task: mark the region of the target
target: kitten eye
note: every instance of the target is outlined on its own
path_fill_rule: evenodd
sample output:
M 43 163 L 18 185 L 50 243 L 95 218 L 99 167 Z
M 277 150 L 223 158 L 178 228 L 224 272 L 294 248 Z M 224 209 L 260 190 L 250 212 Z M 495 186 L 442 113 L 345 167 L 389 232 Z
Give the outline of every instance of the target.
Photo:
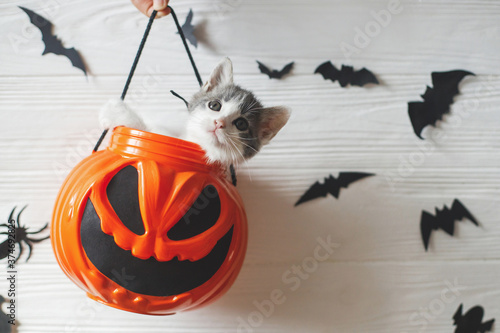
M 216 111 L 220 111 L 221 109 L 221 103 L 219 101 L 215 100 L 216 101 L 210 101 L 208 104 L 208 106 L 211 110 Z
M 247 130 L 249 126 L 248 121 L 245 119 L 241 117 L 234 121 L 234 124 L 238 130 L 243 131 Z

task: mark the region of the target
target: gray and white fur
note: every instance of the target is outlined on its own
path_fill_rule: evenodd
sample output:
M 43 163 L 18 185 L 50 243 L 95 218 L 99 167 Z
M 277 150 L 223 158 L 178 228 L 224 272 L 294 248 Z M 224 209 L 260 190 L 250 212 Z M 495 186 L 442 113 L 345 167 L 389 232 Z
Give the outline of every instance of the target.
M 229 58 L 225 58 L 216 66 L 207 82 L 201 88 L 190 100 L 188 104 L 189 116 L 186 127 L 185 134 L 181 138 L 198 144 L 206 153 L 208 163 L 220 162 L 224 165 L 237 164 L 252 157 L 277 134 L 289 119 L 290 111 L 284 106 L 265 108 L 253 93 L 238 86 L 233 83 L 233 75 L 232 64 Z M 121 125 L 141 130 L 150 131 L 139 116 L 122 102 L 114 100 L 107 103 L 101 111 L 100 116 L 101 125 L 105 128 L 111 128 Z

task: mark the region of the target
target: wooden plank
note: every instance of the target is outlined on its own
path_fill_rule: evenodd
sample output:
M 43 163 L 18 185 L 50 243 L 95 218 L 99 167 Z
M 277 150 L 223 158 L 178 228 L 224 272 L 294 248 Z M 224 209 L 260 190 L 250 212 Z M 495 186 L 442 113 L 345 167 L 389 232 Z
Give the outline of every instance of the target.
M 500 6 L 496 1 L 478 0 L 401 1 L 402 12 L 392 15 L 378 33 L 374 11 L 383 20 L 390 0 L 241 1 L 237 0 L 189 0 L 173 4 L 182 22 L 191 7 L 200 33 L 206 33 L 198 49 L 191 48 L 204 79 L 222 56 L 232 57 L 236 82 L 255 92 L 265 105 L 287 104 L 293 111 L 291 121 L 267 148 L 239 169 L 239 190 L 245 203 L 249 221 L 249 245 L 242 272 L 228 294 L 208 308 L 168 317 L 149 317 L 114 310 L 89 300 L 58 268 L 49 240 L 35 245 L 29 264 L 25 264 L 26 252 L 17 265 L 18 333 L 69 332 L 214 332 L 244 332 L 450 332 L 454 329 L 452 317 L 461 302 L 465 311 L 480 303 L 486 309 L 484 320 L 498 317 L 500 257 L 498 210 L 500 203 L 499 129 L 500 79 Z M 21 221 L 33 231 L 51 220 L 53 204 L 66 173 L 90 152 L 100 133 L 96 114 L 105 101 L 120 94 L 147 21 L 128 1 L 11 0 L 0 3 L 4 32 L 0 44 L 0 110 L 0 221 L 5 222 L 12 208 L 28 204 Z M 182 128 L 187 116 L 183 103 L 169 94 L 170 88 L 188 98 L 198 87 L 170 17 L 156 21 L 126 100 L 149 122 L 159 121 L 175 130 Z M 407 101 L 417 101 L 431 82 L 431 71 L 465 68 L 479 75 L 464 79 L 449 115 L 434 129 L 425 129 L 423 142 L 413 134 L 407 113 Z M 453 239 L 442 231 L 432 233 L 429 251 L 425 253 L 419 231 L 420 213 L 451 204 L 458 197 L 480 222 L 480 228 L 467 221 L 457 222 Z M 89 67 L 88 79 L 66 59 L 53 55 L 40 56 L 43 49 L 40 35 L 17 5 L 34 9 L 55 23 L 55 32 L 66 46 L 79 48 Z M 336 63 L 370 68 L 382 82 L 380 86 L 344 89 L 312 73 L 319 64 L 329 59 Z M 363 171 L 377 174 L 342 189 L 338 199 L 330 197 L 292 207 L 299 197 L 315 181 L 341 171 Z M 259 73 L 255 59 L 276 68 L 295 60 L 294 74 L 281 81 L 271 80 Z M 330 240 L 339 246 L 316 266 L 313 260 L 319 237 Z M 281 290 L 286 300 L 266 316 L 263 309 L 275 289 Z M 308 279 L 296 279 L 295 265 L 311 265 Z M 8 283 L 3 273 L 0 277 L 0 294 L 6 296 Z M 349 58 L 345 53 L 346 44 L 358 48 Z M 375 29 L 364 41 L 359 30 Z
M 143 316 L 115 310 L 87 299 L 82 291 L 77 290 L 52 264 L 41 266 L 27 265 L 20 268 L 19 313 L 20 329 L 26 332 L 63 332 L 72 328 L 82 332 L 132 332 L 136 331 L 159 332 L 237 332 L 238 326 L 242 325 L 240 332 L 252 331 L 242 328 L 248 326 L 256 332 L 416 332 L 422 329 L 426 332 L 440 333 L 453 330 L 453 315 L 462 302 L 466 311 L 477 303 L 485 307 L 485 320 L 500 316 L 497 305 L 498 293 L 496 283 L 500 269 L 498 260 L 490 261 L 486 264 L 479 260 L 463 262 L 393 262 L 363 263 L 353 262 L 339 263 L 321 262 L 315 267 L 310 260 L 305 263 L 309 273 L 304 270 L 293 272 L 293 266 L 302 267 L 305 258 L 313 256 L 316 243 L 293 262 L 276 264 L 245 265 L 233 288 L 221 299 L 209 307 L 168 317 Z M 280 298 L 270 297 L 274 290 L 281 290 Z M 40 269 L 44 269 L 46 273 L 40 278 Z M 271 299 L 279 300 L 274 305 L 270 305 Z
M 201 33 L 208 41 L 193 52 L 202 73 L 206 77 L 216 62 L 223 56 L 230 56 L 243 73 L 258 73 L 256 62 L 257 57 L 271 66 L 279 67 L 292 60 L 298 62 L 294 73 L 309 74 L 323 61 L 331 59 L 338 63 L 352 63 L 357 66 L 366 66 L 377 73 L 394 74 L 418 74 L 463 67 L 479 74 L 498 74 L 500 43 L 498 16 L 500 8 L 495 1 L 441 1 L 412 3 L 404 2 L 383 23 L 384 27 L 377 23 L 372 12 L 388 11 L 390 0 L 364 1 L 325 1 L 311 2 L 278 0 L 271 4 L 262 1 L 219 0 L 211 2 L 191 1 L 174 4 L 182 21 L 190 7 L 195 10 L 194 22 L 201 25 Z M 91 6 L 87 1 L 32 1 L 23 1 L 25 6 L 45 15 L 54 22 L 58 36 L 68 45 L 74 46 L 81 51 L 93 75 L 127 74 L 148 20 L 127 2 L 119 1 L 93 2 Z M 10 65 L 0 68 L 1 76 L 16 75 L 28 76 L 39 75 L 73 75 L 85 80 L 78 69 L 72 68 L 68 61 L 54 55 L 40 56 L 43 48 L 39 32 L 30 26 L 28 19 L 12 2 L 0 4 L 6 28 L 6 36 L 0 40 L 0 49 L 4 50 L 1 61 Z M 168 18 L 156 22 L 138 72 L 144 73 L 152 69 L 161 73 L 181 75 L 191 70 L 172 20 Z M 352 56 L 346 57 L 345 44 L 357 50 Z
M 299 236 L 309 242 L 324 232 L 340 233 L 340 240 L 352 244 L 339 253 L 341 259 L 378 260 L 389 258 L 409 258 L 427 260 L 440 260 L 444 258 L 498 258 L 498 233 L 496 207 L 499 199 L 498 132 L 499 119 L 492 110 L 499 101 L 498 93 L 480 87 L 498 86 L 499 80 L 489 81 L 480 76 L 465 83 L 450 116 L 440 126 L 447 137 L 436 144 L 418 140 L 412 132 L 406 113 L 406 102 L 420 91 L 425 83 L 418 85 L 401 76 L 391 78 L 391 88 L 377 87 L 360 94 L 361 89 L 346 90 L 315 77 L 304 79 L 300 87 L 294 82 L 271 82 L 260 77 L 242 76 L 242 82 L 253 89 L 269 105 L 286 101 L 293 110 L 292 120 L 274 142 L 253 160 L 241 167 L 239 187 L 247 206 L 251 234 L 249 260 L 257 262 L 295 258 L 297 252 L 281 252 L 275 238 L 292 245 Z M 12 206 L 30 203 L 27 220 L 36 227 L 50 220 L 50 211 L 64 177 L 78 161 L 88 155 L 100 133 L 96 120 L 98 108 L 112 92 L 110 87 L 120 86 L 120 77 L 104 78 L 99 83 L 79 83 L 77 78 L 66 77 L 43 84 L 44 78 L 11 78 L 2 85 L 0 107 L 12 115 L 8 123 L 0 124 L 0 150 L 4 163 L 0 174 L 2 209 L 2 216 L 7 216 Z M 482 223 L 483 228 L 476 228 L 466 222 L 457 224 L 458 238 L 453 239 L 439 231 L 432 235 L 436 253 L 424 254 L 419 233 L 420 212 L 451 204 L 454 198 L 460 198 Z M 360 171 L 376 173 L 377 177 L 365 180 L 342 192 L 339 200 L 330 198 L 292 208 L 302 193 L 315 181 L 341 171 Z M 185 116 L 181 103 L 159 87 L 153 87 L 148 98 L 131 102 L 152 121 L 156 116 L 167 124 L 176 118 L 176 125 L 181 126 Z M 193 87 L 188 77 L 178 81 L 179 91 L 189 91 Z M 296 99 L 295 91 L 303 89 L 303 95 Z M 427 76 L 418 76 L 419 81 L 426 82 Z M 470 111 L 464 108 L 469 104 L 474 106 Z M 175 79 L 167 78 L 166 86 Z M 350 104 L 346 103 L 347 98 L 355 100 Z M 265 253 L 276 253 L 269 258 Z M 479 105 L 472 104 L 477 98 Z

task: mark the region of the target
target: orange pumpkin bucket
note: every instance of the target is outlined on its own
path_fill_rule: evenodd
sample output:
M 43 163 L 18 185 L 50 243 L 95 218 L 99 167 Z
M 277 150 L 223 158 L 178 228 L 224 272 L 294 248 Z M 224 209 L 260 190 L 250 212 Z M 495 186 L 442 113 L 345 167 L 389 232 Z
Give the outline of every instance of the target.
M 51 227 L 52 244 L 58 263 L 69 278 L 88 293 L 89 297 L 107 305 L 123 310 L 146 314 L 163 315 L 196 308 L 220 297 L 233 283 L 243 263 L 247 241 L 247 221 L 242 201 L 236 189 L 226 178 L 222 166 L 205 164 L 203 150 L 196 144 L 178 139 L 118 126 L 114 131 L 107 149 L 94 153 L 76 166 L 67 177 L 56 200 Z

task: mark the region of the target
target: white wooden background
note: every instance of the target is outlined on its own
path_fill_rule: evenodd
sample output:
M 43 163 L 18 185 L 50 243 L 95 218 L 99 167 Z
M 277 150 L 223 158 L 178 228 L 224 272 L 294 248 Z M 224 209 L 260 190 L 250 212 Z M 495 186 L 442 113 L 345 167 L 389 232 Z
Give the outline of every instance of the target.
M 182 22 L 191 7 L 201 40 L 193 54 L 204 78 L 224 55 L 234 60 L 235 81 L 255 92 L 266 105 L 285 104 L 293 109 L 292 119 L 275 141 L 239 171 L 239 186 L 249 217 L 249 246 L 244 266 L 232 289 L 215 304 L 199 310 L 165 317 L 142 316 L 113 309 L 91 301 L 64 275 L 56 263 L 49 241 L 36 245 L 29 263 L 18 263 L 17 305 L 18 332 L 236 332 L 242 320 L 255 326 L 240 332 L 454 332 L 452 316 L 462 302 L 465 310 L 480 303 L 485 309 L 485 319 L 500 318 L 500 107 L 500 2 L 493 0 L 402 0 L 400 11 L 348 60 L 339 47 L 343 43 L 355 46 L 356 28 L 365 29 L 373 19 L 371 12 L 388 9 L 390 0 L 269 0 L 171 0 Z M 90 152 L 99 135 L 98 109 L 108 98 L 119 96 L 147 21 L 127 0 L 3 0 L 0 5 L 0 115 L 0 220 L 5 222 L 12 207 L 29 204 L 22 221 L 34 229 L 49 221 L 58 189 L 69 170 Z M 186 118 L 182 102 L 169 94 L 170 88 L 188 97 L 198 86 L 170 17 L 155 22 L 127 100 L 149 120 L 156 119 L 178 127 Z M 464 79 L 450 116 L 433 131 L 426 130 L 423 135 L 446 134 L 439 141 L 421 141 L 413 134 L 407 113 L 407 101 L 418 100 L 431 80 L 430 72 L 464 68 L 478 75 Z M 419 232 L 420 211 L 451 204 L 458 197 L 480 221 L 479 229 L 468 222 L 457 223 L 456 236 L 452 238 L 440 231 L 433 233 L 429 252 L 424 251 Z M 17 6 L 22 5 L 48 17 L 55 25 L 55 32 L 67 46 L 75 46 L 84 57 L 90 72 L 88 79 L 65 58 L 52 55 L 41 56 L 43 49 L 40 33 Z M 364 171 L 378 174 L 343 189 L 338 201 L 331 197 L 294 208 L 293 204 L 314 181 L 341 171 Z M 346 89 L 312 74 L 317 65 L 327 60 L 371 69 L 383 84 L 369 88 L 350 87 Z M 339 246 L 327 260 L 320 263 L 297 288 L 281 276 L 314 255 L 318 237 L 329 238 Z M 281 81 L 268 79 L 257 71 L 256 59 L 276 69 L 291 61 L 297 62 L 292 75 Z M 283 290 L 286 299 L 267 316 L 258 315 L 256 304 L 268 300 L 273 289 Z M 6 296 L 7 283 L 2 272 L 0 294 Z

